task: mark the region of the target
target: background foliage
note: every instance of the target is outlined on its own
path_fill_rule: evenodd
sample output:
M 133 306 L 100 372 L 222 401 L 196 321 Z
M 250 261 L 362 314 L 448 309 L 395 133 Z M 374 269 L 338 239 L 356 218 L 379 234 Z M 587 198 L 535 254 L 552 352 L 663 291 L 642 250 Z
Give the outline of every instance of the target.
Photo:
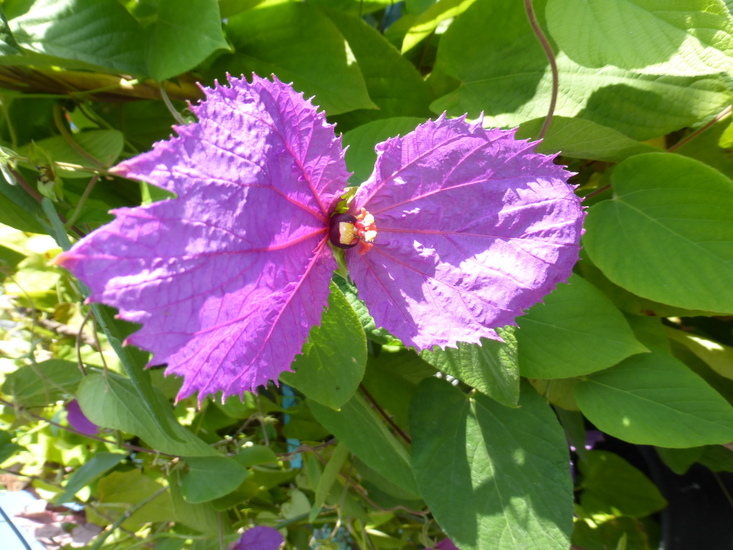
M 0 25 L 1 149 L 0 212 L 0 333 L 2 482 L 11 489 L 26 486 L 53 504 L 78 503 L 82 512 L 53 508 L 67 533 L 92 548 L 223 549 L 250 525 L 274 525 L 296 548 L 409 548 L 429 546 L 448 535 L 461 550 L 656 548 L 723 548 L 720 514 L 729 514 L 733 439 L 733 132 L 729 124 L 733 54 L 731 3 L 720 0 L 646 0 L 536 0 L 531 4 L 496 0 L 308 0 L 3 0 Z M 374 164 L 374 145 L 446 110 L 450 116 L 484 117 L 485 126 L 519 127 L 519 136 L 536 138 L 553 112 L 540 152 L 560 152 L 589 208 L 583 254 L 574 276 L 503 333 L 504 341 L 415 354 L 374 324 L 349 283 L 335 276 L 328 310 L 281 386 L 223 401 L 173 401 L 180 380 L 163 377 L 161 368 L 145 369 L 147 353 L 120 344 L 135 327 L 116 321 L 111 310 L 82 304 L 84 289 L 52 261 L 73 240 L 111 219 L 110 208 L 158 200 L 161 190 L 108 175 L 107 168 L 170 135 L 174 109 L 187 116 L 185 101 L 202 97 L 195 81 L 210 84 L 227 73 L 275 75 L 314 98 L 343 135 L 353 185 L 365 180 Z M 86 435 L 74 428 L 73 401 L 97 428 Z M 527 15 L 534 13 L 553 50 L 548 59 Z M 679 487 L 695 482 L 704 499 Z

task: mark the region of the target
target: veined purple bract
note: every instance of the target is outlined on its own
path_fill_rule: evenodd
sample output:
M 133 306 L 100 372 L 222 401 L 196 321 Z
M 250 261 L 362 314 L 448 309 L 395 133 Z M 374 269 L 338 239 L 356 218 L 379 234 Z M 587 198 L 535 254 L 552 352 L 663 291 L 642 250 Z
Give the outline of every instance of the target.
M 254 76 L 253 82 L 229 77 L 229 85 L 203 89 L 207 99 L 192 109 L 199 122 L 174 128 L 179 136 L 155 144 L 152 150 L 122 163 L 115 170 L 118 175 L 151 183 L 176 194 L 176 198 L 141 207 L 116 209 L 116 219 L 80 241 L 58 261 L 91 287 L 90 299 L 118 307 L 121 317 L 143 325 L 128 341 L 153 353 L 153 363 L 168 363 L 167 371 L 185 378 L 179 398 L 198 392 L 200 398 L 220 391 L 226 396 L 252 390 L 287 371 L 328 302 L 329 282 L 337 264 L 328 240 L 333 240 L 331 220 L 349 177 L 340 140 L 323 114 L 288 85 Z M 498 337 L 493 329 L 514 323 L 514 319 L 568 277 L 578 257 L 584 211 L 567 180 L 570 174 L 551 157 L 533 152 L 535 143 L 514 139 L 514 131 L 481 128 L 481 124 L 442 117 L 376 146 L 378 156 L 373 174 L 358 190 L 348 208 L 355 225 L 344 252 L 349 273 L 375 321 L 410 346 L 423 349 Z

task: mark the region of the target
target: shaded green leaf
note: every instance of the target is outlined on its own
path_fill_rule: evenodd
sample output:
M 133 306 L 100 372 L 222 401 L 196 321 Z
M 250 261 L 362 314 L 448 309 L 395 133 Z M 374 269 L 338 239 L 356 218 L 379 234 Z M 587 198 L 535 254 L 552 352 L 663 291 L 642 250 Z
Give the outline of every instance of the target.
M 606 451 L 592 450 L 587 452 L 584 459 L 578 462 L 579 469 L 583 476 L 581 502 L 584 511 L 592 515 L 597 514 L 622 515 L 638 518 L 657 512 L 666 506 L 667 502 L 658 489 L 642 472 L 617 455 Z
M 700 377 L 670 355 L 655 350 L 650 353 L 633 356 L 612 368 L 592 374 L 576 385 L 575 394 L 578 405 L 585 416 L 601 430 L 613 436 L 635 444 L 646 444 L 674 448 L 694 447 L 709 444 L 721 444 L 733 441 L 733 407 Z
M 386 427 L 375 411 L 364 400 L 361 395 L 357 394 L 337 412 L 314 401 L 309 401 L 310 408 L 317 420 L 337 438 L 345 443 L 351 452 L 386 479 L 408 492 L 417 495 L 409 463 L 409 454 L 405 448 Z
M 611 281 L 642 297 L 684 308 L 733 313 L 733 258 L 733 182 L 715 170 L 695 160 L 665 153 L 651 153 L 630 158 L 618 165 L 611 176 L 615 195 L 613 199 L 596 204 L 589 210 L 583 242 L 592 261 Z
M 411 409 L 411 423 L 413 439 L 412 464 L 418 487 L 440 526 L 461 550 L 515 550 L 519 548 L 541 548 L 545 550 L 566 550 L 569 545 L 573 501 L 568 449 L 564 433 L 548 404 L 526 385 L 523 389 L 518 409 L 507 408 L 480 394 L 470 397 L 443 381 L 431 377 L 420 384 Z
M 519 350 L 519 365 L 522 375 L 531 378 L 563 378 L 583 375 L 607 368 L 630 356 L 648 351 L 635 337 L 624 317 L 604 295 L 589 283 L 576 274 L 569 279 L 569 284 L 561 284 L 539 304 L 532 307 L 527 314 L 517 319 L 520 330 L 516 333 Z

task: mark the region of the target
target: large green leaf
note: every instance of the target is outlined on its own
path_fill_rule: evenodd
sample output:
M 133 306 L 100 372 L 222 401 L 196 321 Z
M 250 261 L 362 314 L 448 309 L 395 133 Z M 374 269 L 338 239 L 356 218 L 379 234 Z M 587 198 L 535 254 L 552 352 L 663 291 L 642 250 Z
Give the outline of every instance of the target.
M 181 74 L 194 68 L 217 50 L 230 49 L 222 33 L 222 25 L 218 4 L 209 0 L 187 0 L 183 2 L 176 0 L 158 0 L 157 18 L 148 35 L 147 64 L 148 73 L 155 79 L 159 81 Z M 186 40 L 186 37 L 196 37 L 192 40 Z
M 546 57 L 528 23 L 522 2 L 476 2 L 453 22 L 441 39 L 436 62 L 436 70 L 459 81 L 459 87 L 433 103 L 432 108 L 435 112 L 447 111 L 456 116 L 467 113 L 474 118 L 485 112 L 485 126 L 516 126 L 523 122 L 547 116 L 552 86 L 552 77 Z M 630 70 L 607 66 L 599 69 L 584 67 L 572 61 L 562 51 L 556 54 L 559 77 L 559 95 L 554 115 L 582 118 L 619 131 L 635 139 L 646 140 L 692 124 L 723 109 L 729 103 L 730 93 L 723 78 L 718 76 L 693 77 L 642 75 Z
M 138 23 L 117 0 L 34 0 L 24 14 L 8 21 L 16 41 L 26 50 L 25 63 L 63 66 L 69 68 L 103 69 L 131 74 L 146 75 L 145 56 L 146 43 L 144 34 Z M 13 64 L 20 62 L 13 56 L 7 60 Z
M 533 306 L 528 313 L 517 320 L 521 330 L 516 332 L 519 349 L 519 365 L 522 375 L 531 378 L 563 378 L 583 375 L 610 367 L 629 356 L 648 351 L 636 338 L 622 314 L 602 293 L 578 275 L 573 275 L 567 284 L 561 284 L 540 304 Z
M 223 456 L 206 456 L 200 457 L 192 456 L 185 459 L 190 470 L 183 476 L 181 483 L 182 495 L 187 502 L 194 503 L 207 502 L 223 496 L 233 491 L 249 476 L 249 472 L 237 461 L 229 457 Z
M 92 373 L 84 378 L 78 389 L 78 400 L 83 412 L 91 421 L 100 426 L 121 430 L 138 436 L 161 452 L 182 456 L 218 456 L 217 452 L 200 439 L 179 424 L 173 415 L 169 404 L 157 389 L 152 388 L 159 407 L 166 412 L 165 421 L 169 424 L 172 435 L 165 431 L 152 419 L 147 407 L 129 379 L 108 372 L 107 376 Z
M 284 3 L 257 7 L 230 18 L 225 28 L 228 36 L 236 50 L 235 54 L 222 57 L 214 66 L 214 72 L 217 77 L 227 70 L 235 75 L 255 72 L 263 76 L 274 74 L 284 82 L 292 82 L 298 91 L 303 91 L 306 97 L 315 96 L 314 102 L 332 115 L 359 109 L 373 109 L 377 107 L 369 97 L 364 79 L 342 34 L 329 18 L 313 7 L 304 3 Z
M 480 344 L 471 344 L 459 343 L 456 348 L 425 350 L 420 354 L 423 359 L 440 371 L 454 377 L 486 394 L 506 406 L 515 407 L 519 398 L 520 382 L 517 343 L 514 331 L 510 327 L 504 330 L 499 329 L 498 333 L 503 338 L 503 342 L 483 338 Z
M 297 356 L 293 364 L 294 373 L 284 371 L 280 377 L 282 381 L 296 388 L 308 397 L 334 409 L 338 409 L 353 396 L 363 376 L 367 358 L 366 338 L 357 315 L 337 286 L 332 283 L 329 304 L 322 317 L 320 326 L 312 328 L 308 340 L 304 346 L 302 354 Z
M 468 396 L 444 381 L 430 377 L 421 383 L 412 402 L 411 423 L 413 440 L 412 465 L 419 490 L 439 524 L 461 550 L 515 550 L 520 549 L 567 550 L 572 526 L 573 501 L 568 449 L 564 433 L 550 407 L 528 386 L 523 387 L 519 409 L 507 408 L 480 394 Z
M 339 412 L 309 400 L 309 405 L 313 414 L 319 422 L 337 438 L 345 443 L 351 452 L 386 479 L 413 495 L 417 495 L 413 477 L 409 463 L 409 455 L 405 448 L 386 427 L 373 408 L 368 405 L 360 395 L 356 394 Z
M 630 158 L 618 165 L 610 178 L 616 196 L 591 207 L 586 222 L 585 246 L 592 261 L 613 282 L 642 297 L 679 307 L 733 314 L 733 228 L 733 182 L 715 170 L 695 160 L 665 153 L 651 153 Z
M 584 459 L 579 461 L 579 469 L 583 476 L 581 487 L 582 491 L 580 503 L 584 511 L 590 515 L 596 514 L 621 515 L 640 518 L 659 511 L 666 506 L 667 502 L 653 482 L 639 470 L 617 455 L 608 451 L 591 450 L 586 453 Z
M 57 359 L 51 359 L 40 363 L 28 365 L 21 367 L 7 375 L 2 386 L 2 392 L 6 395 L 11 396 L 14 403 L 27 408 L 42 407 L 55 404 L 57 401 L 64 400 L 74 393 L 82 377 L 81 373 L 76 363 Z
M 601 430 L 615 437 L 632 443 L 674 448 L 694 447 L 709 444 L 723 444 L 733 441 L 733 407 L 701 378 L 676 359 L 666 353 L 655 350 L 648 354 L 636 355 L 609 369 L 592 374 L 575 386 L 575 394 L 577 403 L 584 415 Z
M 733 20 L 722 0 L 622 0 L 610 3 L 606 0 L 548 0 L 546 11 L 548 28 L 558 45 L 576 62 L 587 67 L 599 67 L 610 65 L 657 74 L 689 75 L 730 72 L 733 67 Z
M 400 116 L 430 116 L 429 104 L 433 99 L 422 77 L 411 63 L 406 59 L 375 29 L 359 18 L 330 10 L 326 13 L 346 39 L 364 78 L 370 98 L 377 105 L 378 109 L 361 110 L 338 118 L 339 127 L 352 126 L 376 119 Z

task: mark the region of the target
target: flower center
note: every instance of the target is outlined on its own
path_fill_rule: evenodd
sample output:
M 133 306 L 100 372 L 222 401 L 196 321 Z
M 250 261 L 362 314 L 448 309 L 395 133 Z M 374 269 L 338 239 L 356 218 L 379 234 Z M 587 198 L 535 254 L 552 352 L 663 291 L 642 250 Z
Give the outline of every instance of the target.
M 351 214 L 344 213 L 335 215 L 330 219 L 329 237 L 332 244 L 340 248 L 348 249 L 360 244 L 360 254 L 365 254 L 371 247 L 377 235 L 377 230 L 374 217 L 362 207 L 360 213 L 355 216 Z

